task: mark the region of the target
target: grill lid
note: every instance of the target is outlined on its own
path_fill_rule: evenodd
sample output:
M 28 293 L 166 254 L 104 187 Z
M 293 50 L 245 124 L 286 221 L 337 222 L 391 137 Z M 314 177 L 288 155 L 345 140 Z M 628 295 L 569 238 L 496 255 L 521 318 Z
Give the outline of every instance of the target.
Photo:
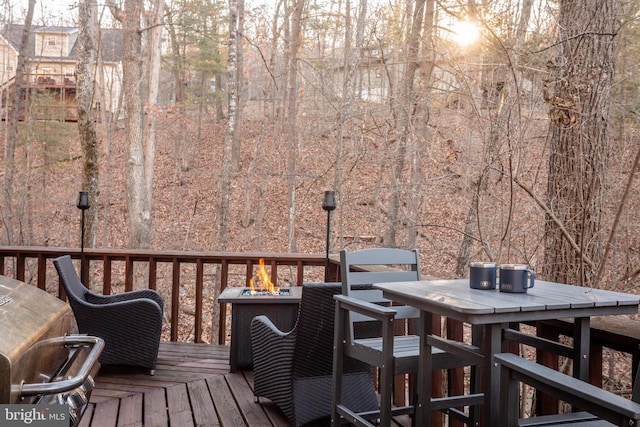
M 32 285 L 0 275 L 0 330 L 5 333 L 0 334 L 0 403 L 12 403 L 11 392 L 11 384 L 18 384 L 23 381 L 28 382 L 34 382 L 34 376 L 53 374 L 45 371 L 53 369 L 55 364 L 59 364 L 66 356 L 65 352 L 59 352 L 59 356 L 51 357 L 50 366 L 34 366 L 37 360 L 41 362 L 50 358 L 27 351 L 37 343 L 45 339 L 67 335 L 72 331 L 73 317 L 70 307 L 64 302 L 42 290 Z

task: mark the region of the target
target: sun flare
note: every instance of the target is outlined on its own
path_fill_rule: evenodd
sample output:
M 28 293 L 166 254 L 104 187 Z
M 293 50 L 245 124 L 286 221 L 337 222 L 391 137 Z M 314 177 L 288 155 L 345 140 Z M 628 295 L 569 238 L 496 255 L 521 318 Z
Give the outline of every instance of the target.
M 480 34 L 478 27 L 475 23 L 468 21 L 455 21 L 450 28 L 452 33 L 453 40 L 461 46 L 467 46 L 474 43 L 478 39 Z

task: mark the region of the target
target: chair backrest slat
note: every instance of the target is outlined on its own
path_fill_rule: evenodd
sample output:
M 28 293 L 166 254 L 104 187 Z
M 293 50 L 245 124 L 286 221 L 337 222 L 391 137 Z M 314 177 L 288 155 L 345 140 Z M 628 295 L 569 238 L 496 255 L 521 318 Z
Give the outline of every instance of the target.
M 419 254 L 417 249 L 409 250 L 390 248 L 375 248 L 351 252 L 343 249 L 340 254 L 341 262 L 342 294 L 369 302 L 387 305 L 389 301 L 382 297 L 382 291 L 372 289 L 372 284 L 420 280 Z M 354 336 L 354 325 L 364 321 L 370 320 L 370 318 L 350 312 L 349 317 L 350 329 L 346 331 L 348 340 L 352 340 Z M 396 318 L 409 318 L 418 317 L 420 311 L 413 309 L 401 309 L 401 314 Z
M 416 271 L 397 270 L 393 271 L 366 271 L 362 272 L 358 271 L 354 272 L 349 272 L 347 279 L 350 285 L 369 285 L 375 283 L 382 283 L 400 281 L 406 281 L 417 280 L 418 275 Z

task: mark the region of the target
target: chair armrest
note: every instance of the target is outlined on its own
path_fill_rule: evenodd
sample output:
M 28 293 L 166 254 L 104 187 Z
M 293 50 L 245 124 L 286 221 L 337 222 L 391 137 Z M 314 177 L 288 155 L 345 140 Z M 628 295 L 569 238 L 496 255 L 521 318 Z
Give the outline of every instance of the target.
M 397 310 L 392 307 L 388 307 L 382 306 L 355 298 L 350 297 L 343 295 L 335 295 L 334 298 L 338 303 L 338 308 L 342 310 L 353 311 L 379 321 L 387 321 L 392 319 L 397 315 Z
M 123 325 L 130 321 L 139 324 L 157 324 L 161 330 L 162 324 L 162 309 L 155 301 L 145 298 L 128 301 L 115 302 L 108 304 L 100 304 L 84 303 L 84 305 L 91 308 L 91 310 L 83 310 L 78 313 L 73 313 L 78 317 L 82 317 L 85 322 L 96 325 L 96 327 L 107 327 L 112 324 Z
M 494 361 L 501 366 L 501 376 L 507 376 L 509 381 L 519 381 L 530 385 L 537 389 L 555 396 L 572 405 L 613 423 L 617 425 L 632 425 L 629 420 L 640 421 L 640 404 L 627 399 L 575 378 L 569 376 L 552 369 L 510 353 L 502 353 L 494 356 Z M 507 378 L 501 377 L 502 392 L 507 393 L 505 384 Z M 511 407 L 511 401 L 505 405 Z
M 286 333 L 279 330 L 266 315 L 260 315 L 253 318 L 250 326 L 254 377 L 254 395 L 273 398 L 272 393 L 279 394 L 283 392 L 282 388 L 289 390 L 292 386 L 292 369 L 296 337 L 296 328 Z
M 254 361 L 256 357 L 260 358 L 260 353 L 268 352 L 270 357 L 276 357 L 280 364 L 284 359 L 286 364 L 292 359 L 296 336 L 296 328 L 288 332 L 284 332 L 274 325 L 272 321 L 265 315 L 260 315 L 253 318 L 251 324 L 251 338 Z

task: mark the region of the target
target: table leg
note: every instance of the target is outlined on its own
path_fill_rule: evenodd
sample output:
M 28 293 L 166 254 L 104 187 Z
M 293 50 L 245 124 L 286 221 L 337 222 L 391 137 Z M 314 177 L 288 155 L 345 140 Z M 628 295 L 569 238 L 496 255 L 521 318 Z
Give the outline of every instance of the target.
M 431 426 L 430 408 L 430 404 L 432 392 L 431 376 L 432 368 L 432 349 L 427 340 L 427 335 L 431 333 L 433 324 L 433 316 L 430 312 L 421 311 L 420 316 L 420 341 L 419 362 L 416 389 L 417 387 L 417 396 L 414 425 L 419 426 Z
M 590 342 L 590 317 L 585 317 L 583 318 L 574 318 L 574 328 L 573 357 L 574 361 L 573 376 L 586 382 L 589 382 L 589 364 Z
M 482 374 L 484 370 L 484 366 L 480 366 L 472 365 L 470 368 L 470 392 L 475 394 L 483 392 L 483 387 Z M 483 348 L 483 344 L 485 328 L 483 325 L 472 325 L 472 345 L 473 345 L 479 348 Z M 469 415 L 471 422 L 471 426 L 477 426 L 481 417 L 480 406 L 473 405 L 469 407 Z
M 493 355 L 502 352 L 503 345 L 502 334 L 502 324 L 490 324 L 485 326 L 485 335 L 484 352 L 485 356 L 484 371 L 484 404 L 485 408 L 484 415 L 484 422 L 480 425 L 494 426 L 498 426 L 500 422 L 500 373 L 499 366 L 493 362 Z

